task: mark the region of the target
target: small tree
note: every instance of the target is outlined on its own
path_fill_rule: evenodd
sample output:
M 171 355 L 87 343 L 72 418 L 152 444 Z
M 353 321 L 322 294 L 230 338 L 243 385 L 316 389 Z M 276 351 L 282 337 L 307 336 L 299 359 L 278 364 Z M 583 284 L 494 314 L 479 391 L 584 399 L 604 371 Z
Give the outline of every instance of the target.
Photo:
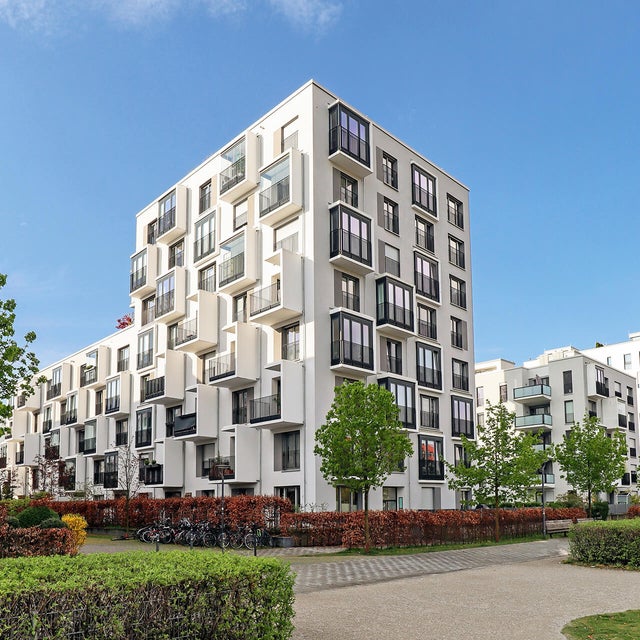
M 582 423 L 576 422 L 560 444 L 556 445 L 554 452 L 555 459 L 559 464 L 563 477 L 576 491 L 587 494 L 587 505 L 589 516 L 591 518 L 592 494 L 612 491 L 625 472 L 625 465 L 627 457 L 627 448 L 625 435 L 617 431 L 609 437 L 605 429 L 600 423 L 598 417 L 585 414 Z
M 469 440 L 465 435 L 461 437 L 467 463 L 455 465 L 445 462 L 448 474 L 449 487 L 456 490 L 472 488 L 477 501 L 493 504 L 495 518 L 494 533 L 496 542 L 500 539 L 499 508 L 507 502 L 524 502 L 529 495 L 531 487 L 537 483 L 539 470 L 549 456 L 544 452 L 536 451 L 534 446 L 538 441 L 538 435 L 520 432 L 515 429 L 515 414 L 511 412 L 501 403 L 494 405 L 488 402 L 483 426 L 477 425 L 477 441 Z
M 314 453 L 322 458 L 320 470 L 324 478 L 333 486 L 344 486 L 354 492 L 362 492 L 364 500 L 364 517 L 365 551 L 370 551 L 369 510 L 369 490 L 381 486 L 388 475 L 403 465 L 404 459 L 412 454 L 413 448 L 409 438 L 398 419 L 398 409 L 393 394 L 377 384 L 366 385 L 361 382 L 345 383 L 336 389 L 334 401 L 326 417 L 326 422 L 316 431 Z
M 16 306 L 15 299 L 0 300 L 0 435 L 9 431 L 7 427 L 2 425 L 2 419 L 7 419 L 11 417 L 13 409 L 11 399 L 15 396 L 22 396 L 26 399 L 35 393 L 35 385 L 45 381 L 43 376 L 34 380 L 39 368 L 39 361 L 28 347 L 36 340 L 36 335 L 33 331 L 25 334 L 22 347 L 16 342 L 14 325 L 16 317 L 15 310 Z M 7 275 L 0 274 L 0 290 L 6 285 Z
M 45 441 L 44 454 L 38 454 L 34 459 L 36 465 L 38 484 L 37 491 L 46 493 L 52 496 L 58 496 L 63 494 L 66 483 L 66 469 L 64 460 L 60 457 L 58 447 L 54 446 Z
M 117 451 L 117 488 L 115 491 L 125 499 L 125 538 L 129 538 L 130 520 L 130 500 L 138 494 L 142 482 L 140 479 L 140 463 L 141 459 L 129 442 L 125 444 L 112 447 Z

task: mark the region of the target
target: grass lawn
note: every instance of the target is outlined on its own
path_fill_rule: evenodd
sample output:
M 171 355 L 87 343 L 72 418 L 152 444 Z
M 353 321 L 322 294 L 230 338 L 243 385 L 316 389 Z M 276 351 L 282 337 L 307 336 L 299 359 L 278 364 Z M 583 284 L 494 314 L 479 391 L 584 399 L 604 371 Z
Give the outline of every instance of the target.
M 609 614 L 600 614 L 577 619 L 565 626 L 562 630 L 563 634 L 570 640 L 637 640 L 640 636 L 640 610 L 630 610 L 625 612 Z

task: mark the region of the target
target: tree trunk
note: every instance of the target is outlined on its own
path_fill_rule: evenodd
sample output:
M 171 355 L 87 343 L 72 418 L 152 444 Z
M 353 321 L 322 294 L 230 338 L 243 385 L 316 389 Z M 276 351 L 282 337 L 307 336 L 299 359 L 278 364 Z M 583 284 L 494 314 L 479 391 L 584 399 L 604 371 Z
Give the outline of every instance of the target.
M 369 522 L 369 491 L 365 489 L 364 494 L 364 523 L 365 545 L 365 553 L 369 553 L 371 545 L 370 537 Z
M 588 503 L 587 507 L 588 511 L 588 517 L 591 518 L 592 516 L 592 500 L 591 487 L 589 484 L 588 491 Z
M 494 495 L 494 537 L 496 544 L 500 539 L 500 532 L 499 509 L 499 492 L 497 488 Z

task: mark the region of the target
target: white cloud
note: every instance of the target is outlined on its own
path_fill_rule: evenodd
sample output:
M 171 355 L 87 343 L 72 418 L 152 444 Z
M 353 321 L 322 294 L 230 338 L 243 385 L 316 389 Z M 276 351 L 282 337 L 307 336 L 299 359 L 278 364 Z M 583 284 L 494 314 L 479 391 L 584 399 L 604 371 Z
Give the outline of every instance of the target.
M 342 7 L 340 3 L 330 0 L 268 0 L 270 5 L 280 12 L 294 25 L 306 29 L 313 29 L 319 32 L 326 30 L 329 26 L 336 22 L 342 12 Z
M 114 23 L 130 28 L 142 28 L 151 23 L 167 21 L 180 11 L 205 9 L 212 18 L 237 16 L 248 12 L 252 3 L 259 0 L 0 0 L 0 20 L 15 29 L 51 32 L 67 27 L 87 12 L 105 16 Z M 321 33 L 337 20 L 341 13 L 342 6 L 339 0 L 262 0 L 275 11 L 284 16 L 294 27 Z

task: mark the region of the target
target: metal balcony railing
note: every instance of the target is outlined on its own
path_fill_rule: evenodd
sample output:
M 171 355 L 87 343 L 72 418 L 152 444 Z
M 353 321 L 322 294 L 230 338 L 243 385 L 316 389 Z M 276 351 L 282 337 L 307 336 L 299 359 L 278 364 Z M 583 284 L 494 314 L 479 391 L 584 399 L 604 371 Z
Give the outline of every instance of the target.
M 261 217 L 267 214 L 290 201 L 290 178 L 287 176 L 261 192 L 259 197 L 260 209 L 260 215 Z
M 208 379 L 211 381 L 225 377 L 234 375 L 236 370 L 236 364 L 235 353 L 231 353 L 218 355 L 210 361 L 208 369 Z
M 383 164 L 383 182 L 397 189 L 398 181 L 398 171 L 387 165 Z
M 359 311 L 360 305 L 360 299 L 359 295 L 353 294 L 343 291 L 341 293 L 341 306 L 354 311 Z
M 226 168 L 220 173 L 220 194 L 224 193 L 245 179 L 246 171 L 246 158 L 243 156 Z
M 330 229 L 330 256 L 334 257 L 340 254 L 355 260 L 364 264 L 371 265 L 371 242 L 367 239 L 343 229 Z
M 412 192 L 413 196 L 413 203 L 419 206 L 434 215 L 436 214 L 436 199 L 435 194 L 426 190 L 414 183 Z
M 147 271 L 146 267 L 140 269 L 130 273 L 130 293 L 138 289 L 146 284 L 147 276 Z
M 244 251 L 223 260 L 219 265 L 220 279 L 220 286 L 224 286 L 240 278 L 244 275 Z
M 153 379 L 149 379 L 145 380 L 144 389 L 144 400 L 148 400 L 162 396 L 165 392 L 165 376 L 161 376 Z
M 439 286 L 439 282 L 437 279 L 427 275 L 416 272 L 415 277 L 416 292 L 419 294 L 434 300 L 438 301 L 440 295 Z
M 431 388 L 440 389 L 442 386 L 442 375 L 440 370 L 428 367 L 417 365 L 417 379 L 419 385 Z
M 433 253 L 435 249 L 435 245 L 434 232 L 430 227 L 427 231 L 417 228 L 416 229 L 416 245 L 420 247 Z
M 370 163 L 370 157 L 369 144 L 368 140 L 353 133 L 343 126 L 338 125 L 331 128 L 329 134 L 329 139 L 330 155 L 340 150 L 369 167 Z
M 156 298 L 155 311 L 155 317 L 158 318 L 174 310 L 175 304 L 175 291 L 171 290 L 161 295 Z
M 279 281 L 271 285 L 261 288 L 250 295 L 250 314 L 253 316 L 273 308 L 281 304 L 281 294 L 280 283 Z
M 97 380 L 97 370 L 95 366 L 89 369 L 82 369 L 80 377 L 80 386 L 83 387 L 89 384 L 95 383 Z
M 420 411 L 420 423 L 422 427 L 435 429 L 439 429 L 439 413 L 431 411 Z
M 175 336 L 175 347 L 191 341 L 198 337 L 197 328 L 197 319 L 186 321 L 178 324 Z
M 279 393 L 255 399 L 250 401 L 250 424 L 277 419 L 281 417 L 281 397 Z
M 61 383 L 54 383 L 56 384 L 51 384 L 47 390 L 46 397 L 47 400 L 51 400 L 51 399 L 59 396 L 61 392 Z
M 418 334 L 423 337 L 425 337 L 433 339 L 437 339 L 437 324 L 435 323 L 419 319 L 417 325 Z
M 179 437 L 196 434 L 197 430 L 197 413 L 191 413 L 189 414 L 185 414 L 175 417 L 173 428 L 173 437 Z
M 609 389 L 605 384 L 604 382 L 598 381 L 596 379 L 596 392 L 597 394 L 602 396 L 609 397 Z
M 378 324 L 389 324 L 410 330 L 413 330 L 413 311 L 411 308 L 407 308 L 388 302 L 382 302 L 377 304 L 377 318 Z
M 158 219 L 158 236 L 162 235 L 171 229 L 175 227 L 176 223 L 176 210 L 175 206 L 170 209 L 164 212 Z
M 120 395 L 115 396 L 107 397 L 105 403 L 105 414 L 113 413 L 119 411 L 120 407 Z
M 334 340 L 331 344 L 331 365 L 343 364 L 368 369 L 373 369 L 373 348 L 349 341 L 345 340 Z

